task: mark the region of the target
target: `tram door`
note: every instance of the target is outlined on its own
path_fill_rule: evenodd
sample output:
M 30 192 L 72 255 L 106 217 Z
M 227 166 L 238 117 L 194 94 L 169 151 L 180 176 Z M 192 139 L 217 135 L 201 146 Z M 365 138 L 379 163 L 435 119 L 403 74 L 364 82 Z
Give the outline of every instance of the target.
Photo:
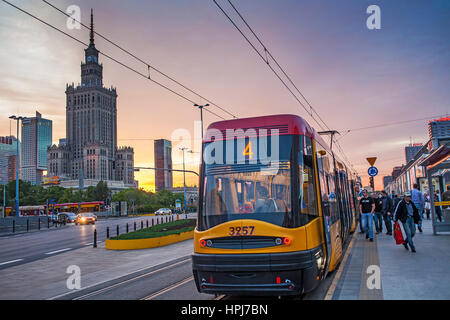
M 326 255 L 324 259 L 325 263 L 322 274 L 322 278 L 326 277 L 328 272 L 331 258 L 332 250 L 332 244 L 330 232 L 330 228 L 332 224 L 330 197 L 331 194 L 328 181 L 331 177 L 331 156 L 317 144 L 320 150 L 316 154 L 317 159 L 318 175 L 320 194 L 319 198 L 321 202 L 323 227 L 325 238 L 325 251 Z

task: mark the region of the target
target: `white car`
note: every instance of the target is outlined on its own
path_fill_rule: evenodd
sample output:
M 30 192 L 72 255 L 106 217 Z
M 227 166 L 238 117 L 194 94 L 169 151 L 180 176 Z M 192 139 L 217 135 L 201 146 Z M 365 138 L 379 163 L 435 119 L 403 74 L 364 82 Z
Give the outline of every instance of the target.
M 162 208 L 158 209 L 155 213 L 155 215 L 165 215 L 172 214 L 172 213 L 171 209 L 165 208 Z

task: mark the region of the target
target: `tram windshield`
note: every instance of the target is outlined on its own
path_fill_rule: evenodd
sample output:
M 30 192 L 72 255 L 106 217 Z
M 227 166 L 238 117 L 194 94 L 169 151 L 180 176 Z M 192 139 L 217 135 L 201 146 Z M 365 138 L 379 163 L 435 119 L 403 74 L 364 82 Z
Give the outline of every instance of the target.
M 213 163 L 204 165 L 203 192 L 201 197 L 199 215 L 199 226 L 201 230 L 208 229 L 227 221 L 239 219 L 253 219 L 267 222 L 284 227 L 298 227 L 310 221 L 306 216 L 310 213 L 315 211 L 313 200 L 309 195 L 314 187 L 308 187 L 313 181 L 312 170 L 307 171 L 304 166 L 303 143 L 303 136 L 279 136 L 278 149 L 277 156 L 268 163 L 258 154 L 256 161 L 251 161 L 250 157 L 245 158 L 245 163 L 221 164 Z M 246 140 L 243 148 L 249 152 L 251 140 Z M 255 145 L 260 146 L 261 142 L 256 140 Z M 239 147 L 235 143 L 235 151 L 239 151 Z M 226 159 L 226 151 L 224 146 L 223 155 Z M 253 150 L 254 155 L 257 150 Z

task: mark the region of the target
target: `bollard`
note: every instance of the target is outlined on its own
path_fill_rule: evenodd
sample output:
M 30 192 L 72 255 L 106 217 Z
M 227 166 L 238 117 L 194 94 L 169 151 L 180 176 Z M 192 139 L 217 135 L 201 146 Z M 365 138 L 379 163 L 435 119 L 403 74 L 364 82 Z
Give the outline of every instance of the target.
M 141 229 L 143 229 L 143 221 L 141 221 Z
M 134 222 L 134 231 L 136 231 L 136 222 Z
M 129 231 L 129 226 L 127 222 L 126 227 L 126 233 L 130 232 Z
M 40 216 L 38 219 L 38 230 L 40 230 Z
M 157 219 L 157 224 L 159 224 L 159 216 Z
M 146 228 L 148 228 L 149 227 L 148 218 L 146 221 Z
M 27 232 L 29 232 L 29 218 L 27 218 Z
M 48 217 L 47 222 L 48 228 L 49 230 L 50 224 L 50 220 Z
M 13 220 L 13 233 L 15 233 L 15 220 Z
M 152 228 L 154 225 L 154 221 L 152 217 Z
M 116 232 L 117 232 L 117 236 L 119 236 L 119 225 L 117 225 Z
M 109 240 L 109 225 L 106 230 L 106 236 Z
M 97 231 L 98 230 L 94 229 L 94 239 L 93 248 L 97 248 Z

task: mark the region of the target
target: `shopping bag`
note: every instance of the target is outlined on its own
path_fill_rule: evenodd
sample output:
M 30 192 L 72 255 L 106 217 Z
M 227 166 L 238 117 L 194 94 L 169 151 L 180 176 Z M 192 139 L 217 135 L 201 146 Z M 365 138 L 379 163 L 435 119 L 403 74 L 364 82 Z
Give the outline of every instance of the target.
M 402 244 L 404 243 L 404 239 L 400 224 L 399 224 L 397 220 L 394 224 L 394 231 L 393 235 L 397 245 Z

